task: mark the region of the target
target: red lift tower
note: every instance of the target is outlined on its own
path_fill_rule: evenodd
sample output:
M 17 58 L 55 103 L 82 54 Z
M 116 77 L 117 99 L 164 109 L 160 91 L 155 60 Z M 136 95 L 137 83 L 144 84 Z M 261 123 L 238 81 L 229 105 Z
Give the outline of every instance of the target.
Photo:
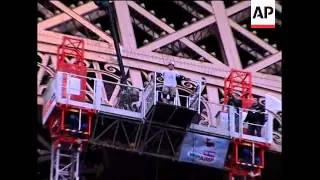
M 261 171 L 264 167 L 264 153 L 269 147 L 269 143 L 261 142 L 256 141 L 251 139 L 247 139 L 240 136 L 238 137 L 234 136 L 236 137 L 232 137 L 232 143 L 230 155 L 226 165 L 229 172 L 229 180 L 232 180 L 235 176 L 242 177 L 247 177 L 248 175 L 252 178 L 261 174 Z M 252 76 L 250 72 L 246 72 L 238 70 L 232 69 L 231 72 L 224 82 L 224 104 L 228 104 L 230 96 L 234 93 L 240 93 L 242 108 L 246 109 L 250 108 L 253 102 L 252 91 Z M 239 152 L 245 148 L 251 152 L 252 161 L 250 162 L 244 161 L 240 156 Z M 238 127 L 242 128 L 242 121 L 238 121 Z M 239 108 L 238 106 L 233 108 Z M 256 160 L 259 159 L 259 161 Z
M 81 103 L 86 101 L 86 80 L 87 70 L 84 61 L 84 41 L 67 37 L 63 37 L 63 43 L 58 47 L 57 60 L 57 71 L 56 76 L 60 76 L 60 78 L 55 77 L 53 82 L 47 87 L 52 89 L 47 92 L 51 95 L 47 100 L 44 109 L 43 116 L 45 117 L 44 124 L 48 126 L 52 139 L 51 162 L 51 167 L 50 180 L 60 180 L 64 179 L 73 180 L 79 180 L 79 163 L 80 153 L 88 141 L 91 134 L 91 130 L 92 118 L 95 114 L 95 109 L 89 109 L 81 106 L 71 105 L 67 102 L 71 100 Z M 54 100 L 58 97 L 68 99 L 63 103 Z
M 248 108 L 251 106 L 252 102 L 252 77 L 250 72 L 240 71 L 241 70 L 232 69 L 231 72 L 227 78 L 225 78 L 224 83 L 224 104 L 227 104 L 229 100 L 231 95 L 236 92 L 242 93 L 240 95 L 242 103 L 242 108 Z

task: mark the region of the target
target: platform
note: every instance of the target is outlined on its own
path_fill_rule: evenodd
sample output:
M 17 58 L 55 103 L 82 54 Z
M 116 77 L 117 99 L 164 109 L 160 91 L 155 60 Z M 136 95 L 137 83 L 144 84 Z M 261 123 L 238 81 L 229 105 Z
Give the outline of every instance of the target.
M 146 116 L 145 120 L 150 122 L 153 123 L 179 127 L 186 128 L 190 125 L 192 120 L 193 120 L 199 116 L 197 112 L 198 111 L 191 110 L 187 108 L 179 106 L 173 105 L 168 104 L 160 102 L 158 102 L 154 105 Z

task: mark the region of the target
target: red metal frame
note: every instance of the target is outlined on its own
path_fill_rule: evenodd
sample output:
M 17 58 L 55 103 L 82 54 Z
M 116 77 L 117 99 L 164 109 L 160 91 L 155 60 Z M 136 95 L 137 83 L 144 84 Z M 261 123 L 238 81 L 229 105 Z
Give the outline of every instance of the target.
M 53 145 L 56 149 L 58 147 L 58 143 L 59 144 L 65 143 L 70 145 L 73 144 L 78 144 L 81 152 L 82 148 L 83 150 L 83 145 L 85 144 L 82 144 L 86 141 L 83 141 L 79 142 L 78 139 L 73 137 L 60 136 L 56 138 L 53 141 Z
M 227 104 L 229 100 L 229 96 L 233 94 L 235 92 L 240 92 L 241 99 L 242 103 L 242 108 L 250 108 L 251 105 L 253 101 L 252 92 L 252 76 L 250 72 L 240 71 L 242 70 L 231 69 L 231 71 L 229 75 L 224 81 L 224 104 Z
M 234 159 L 236 164 L 241 164 L 240 159 L 239 161 L 238 149 L 239 151 L 239 146 L 247 146 L 252 147 L 253 143 L 255 146 L 255 148 L 260 149 L 260 157 L 261 161 L 257 168 L 263 169 L 264 167 L 264 154 L 265 150 L 269 148 L 269 145 L 262 143 L 250 141 L 242 139 L 240 139 L 235 138 L 232 142 L 234 149 L 235 147 L 234 155 L 235 159 Z
M 75 107 L 64 105 L 57 105 L 56 113 L 50 117 L 49 122 L 49 126 L 50 132 L 53 137 L 58 136 L 63 136 L 63 135 L 67 136 L 71 136 L 73 134 L 69 132 L 68 132 L 65 127 L 65 116 L 66 112 L 80 112 L 85 115 L 88 115 L 88 128 L 84 131 L 81 133 L 84 137 L 88 137 L 91 135 L 92 131 L 92 119 L 95 113 L 96 113 L 95 110 L 91 110 L 83 108 Z M 52 126 L 56 123 L 57 124 L 58 122 L 58 126 L 54 127 Z
M 92 118 L 96 112 L 94 109 L 87 109 L 79 107 L 69 105 L 65 104 L 57 104 L 54 112 L 49 118 L 49 130 L 53 139 L 59 138 L 62 139 L 67 143 L 73 143 L 74 140 L 79 139 L 85 140 L 89 138 L 91 134 L 92 130 Z M 73 74 L 78 75 L 81 81 L 81 91 L 80 95 L 72 95 L 70 98 L 77 101 L 85 101 L 86 91 L 86 80 L 87 70 L 86 66 L 84 62 L 84 40 L 72 38 L 64 36 L 63 39 L 62 44 L 58 47 L 57 71 L 69 73 L 71 78 Z M 81 109 L 81 114 L 88 115 L 88 126 L 86 130 L 82 131 L 81 136 L 82 137 L 76 136 L 71 131 L 67 131 L 65 127 L 65 113 L 73 111 L 80 112 Z M 68 77 L 66 73 L 63 77 L 63 81 L 64 85 L 62 90 L 64 95 L 66 95 L 67 86 L 66 85 Z M 75 61 L 72 64 L 66 60 L 69 58 L 74 58 Z
M 268 149 L 270 145 L 262 143 L 250 141 L 248 140 L 236 138 L 235 137 L 232 141 L 233 148 L 231 152 L 231 158 L 229 162 L 227 164 L 227 168 L 229 171 L 229 179 L 233 177 L 234 175 L 237 176 L 247 176 L 249 172 L 248 170 L 242 169 L 243 165 L 241 163 L 239 159 L 239 154 L 238 154 L 240 145 L 241 146 L 247 146 L 252 147 L 253 144 L 256 146 L 254 147 L 260 149 L 260 151 L 259 155 L 261 160 L 259 165 L 253 166 L 254 172 L 261 172 L 261 171 L 264 167 L 265 160 L 264 157 L 264 152 Z
M 62 44 L 58 47 L 57 56 L 57 71 L 64 72 L 77 75 L 82 76 L 82 79 L 80 76 L 81 84 L 81 91 L 79 96 L 73 95 L 72 94 L 71 99 L 78 101 L 84 101 L 85 99 L 86 91 L 85 93 L 86 87 L 86 79 L 84 78 L 87 74 L 87 70 L 86 66 L 84 62 L 84 40 L 76 39 L 64 36 Z M 66 87 L 67 79 L 67 75 L 63 75 L 63 97 L 66 97 L 67 91 Z M 74 58 L 75 62 L 71 63 L 66 61 L 69 58 Z

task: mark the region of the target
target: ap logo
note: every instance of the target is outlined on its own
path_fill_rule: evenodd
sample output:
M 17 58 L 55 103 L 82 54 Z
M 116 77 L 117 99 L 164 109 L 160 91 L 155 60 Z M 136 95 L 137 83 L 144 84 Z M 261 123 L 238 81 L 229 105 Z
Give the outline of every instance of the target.
M 275 0 L 251 0 L 251 28 L 275 28 Z

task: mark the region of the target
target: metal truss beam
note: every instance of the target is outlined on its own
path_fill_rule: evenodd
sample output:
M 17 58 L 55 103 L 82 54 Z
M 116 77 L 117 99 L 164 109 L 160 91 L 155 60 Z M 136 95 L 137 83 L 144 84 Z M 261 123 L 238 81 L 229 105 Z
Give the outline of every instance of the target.
M 228 17 L 225 12 L 225 8 L 224 3 L 223 1 L 212 1 L 213 13 L 215 14 L 217 26 L 218 27 L 219 35 L 221 42 L 221 43 L 223 50 L 223 54 L 224 60 L 228 62 L 229 67 L 235 68 L 242 69 L 242 65 L 240 59 L 236 45 L 235 39 L 232 32 L 231 28 L 228 22 Z
M 140 88 L 143 88 L 143 83 L 141 74 L 140 70 L 131 68 L 129 70 L 131 81 L 133 86 Z
M 122 44 L 124 48 L 130 48 L 135 49 L 137 48 L 135 36 L 132 25 L 131 20 L 129 9 L 127 2 L 128 1 L 114 1 L 114 3 L 118 21 L 119 33 Z
M 77 29 L 81 27 L 83 25 L 81 24 L 75 20 L 70 20 L 70 21 L 60 24 L 53 28 L 53 30 L 59 30 L 61 32 L 74 32 L 78 33 Z M 89 13 L 84 16 L 83 17 L 91 21 L 93 21 L 107 14 L 106 11 L 102 10 L 96 10 Z
M 281 61 L 282 57 L 282 53 L 281 51 L 277 53 L 266 58 L 265 59 L 258 62 L 254 64 L 253 64 L 245 69 L 247 71 L 249 71 L 254 72 L 259 71 L 277 62 Z
M 230 19 L 229 18 L 229 22 L 231 26 L 231 27 L 240 33 L 253 42 L 265 50 L 273 54 L 278 53 L 276 52 L 280 52 L 279 51 L 261 39 L 248 30 L 244 28 L 238 24 L 234 21 Z
M 185 68 L 179 70 L 184 75 L 189 77 L 193 79 L 199 79 L 204 76 L 207 80 L 207 83 L 215 86 L 224 87 L 224 76 L 228 75 L 228 71 L 218 71 L 213 69 L 209 67 L 202 68 L 196 65 L 192 65 L 193 69 L 189 69 Z M 253 80 L 254 81 L 253 94 L 260 95 L 258 96 L 263 96 L 267 93 L 271 93 L 276 97 L 281 99 L 281 87 L 278 88 L 277 85 L 281 86 L 281 78 L 275 76 L 267 75 L 260 73 L 259 77 L 254 77 Z M 128 58 L 124 57 L 123 59 L 125 66 L 129 67 L 143 70 L 148 71 L 157 71 L 166 67 L 166 64 L 160 62 L 161 58 L 153 59 L 158 61 L 158 63 L 142 61 L 144 59 L 146 60 L 153 56 L 141 56 L 144 57 L 140 59 L 136 59 Z M 94 60 L 102 62 L 107 62 L 116 64 L 116 62 L 112 61 L 112 57 L 109 55 L 102 55 L 98 53 L 86 52 L 85 54 L 85 58 L 90 57 Z M 57 46 L 51 45 L 42 44 L 38 44 L 38 50 L 46 53 L 55 54 Z M 269 80 L 268 81 L 268 77 L 272 77 L 276 79 L 280 79 L 279 81 Z M 178 69 L 184 65 L 176 65 Z M 220 75 L 218 77 L 212 74 Z M 41 102 L 40 98 L 38 102 Z M 190 71 L 193 70 L 193 72 Z
M 151 51 L 163 46 L 172 42 L 180 39 L 205 27 L 216 22 L 216 18 L 212 15 L 205 18 L 179 30 L 166 36 L 155 41 L 151 43 L 140 48 L 142 50 Z M 232 15 L 237 13 L 247 8 L 247 6 L 231 6 L 233 7 L 229 7 L 226 11 L 228 16 L 232 16 Z M 201 3 L 203 1 L 197 1 Z
M 180 39 L 188 35 L 211 24 L 216 21 L 214 17 L 213 16 L 209 16 L 184 28 L 181 29 L 162 38 L 159 39 L 140 48 L 139 49 L 139 50 L 148 51 L 152 51 L 156 49 L 166 45 L 170 43 Z
M 54 16 L 41 22 L 37 24 L 38 31 L 47 29 L 53 27 L 73 19 L 71 17 L 65 13 L 61 13 L 61 14 Z M 74 9 L 72 10 L 76 13 L 80 15 L 86 14 L 93 11 L 97 10 L 98 8 L 92 1 L 85 4 Z
M 173 33 L 176 31 L 168 25 L 162 21 L 160 20 L 149 12 L 144 9 L 132 1 L 128 1 L 129 6 L 131 7 L 141 14 L 149 20 L 164 30 L 169 33 Z M 180 41 L 190 48 L 198 54 L 206 59 L 212 63 L 218 66 L 226 66 L 217 59 L 208 53 L 192 42 L 186 38 L 181 38 Z M 139 50 L 142 51 L 144 50 Z
M 46 19 L 47 18 L 54 16 L 54 14 L 46 8 L 43 6 L 38 2 L 37 5 L 38 12 L 39 10 L 44 16 L 45 14 Z
M 230 18 L 229 19 L 229 23 L 231 27 L 249 39 L 267 51 L 272 53 L 273 54 L 277 53 L 279 51 L 270 45 L 243 27 L 238 24 Z M 211 13 L 213 12 L 213 8 L 207 3 L 203 1 L 195 1 L 198 5 L 205 9 L 209 12 Z M 250 1 L 243 1 L 239 3 L 238 3 L 235 5 L 233 5 L 237 8 L 245 7 L 248 8 L 250 7 Z
M 113 39 L 110 37 L 104 32 L 91 23 L 69 8 L 59 1 L 51 1 L 49 2 L 55 5 L 55 6 L 70 16 L 84 26 L 96 34 L 100 37 L 107 42 L 111 44 L 113 44 Z
M 45 73 L 46 72 L 44 68 L 39 68 L 38 72 L 37 73 L 37 86 L 40 86 L 42 80 Z M 42 57 L 41 58 L 42 60 L 41 65 L 45 67 L 47 66 L 49 62 L 49 57 L 51 56 L 45 55 L 42 56 L 41 54 Z M 38 89 L 38 95 L 40 90 L 41 89 Z
M 178 5 L 183 9 L 188 12 L 195 17 L 200 18 L 201 18 L 201 14 L 194 9 L 190 6 L 182 1 L 171 1 L 174 3 Z
M 203 63 L 195 61 L 191 61 L 188 59 L 177 57 L 161 54 L 150 52 L 139 52 L 123 49 L 123 53 L 124 61 L 125 66 L 150 71 L 156 71 L 165 67 L 170 61 L 174 61 L 177 68 L 183 72 L 196 79 L 200 79 L 202 75 L 209 79 L 208 82 L 209 83 L 223 87 L 223 78 L 229 74 L 229 68 L 219 68 L 209 63 Z M 112 58 L 115 52 L 113 47 L 108 47 L 108 44 L 100 41 L 96 41 L 82 38 L 85 42 L 85 50 L 86 48 L 85 58 L 97 61 L 113 63 L 116 64 L 116 61 Z M 281 91 L 281 77 L 273 76 L 260 73 L 253 73 L 253 84 L 255 88 L 261 89 L 265 89 L 265 91 L 257 90 L 258 94 L 264 93 L 268 92 L 267 89 L 280 93 Z M 41 41 L 38 44 L 38 49 L 40 52 L 44 52 L 52 54 L 56 54 L 56 50 L 57 46 L 61 43 L 62 38 L 64 34 L 55 33 L 53 32 L 44 31 L 38 33 L 38 41 Z M 220 80 L 217 82 L 218 79 L 222 79 L 220 84 Z M 216 79 L 214 80 L 210 82 L 210 79 Z
M 126 120 L 122 118 L 106 119 L 104 115 L 99 115 L 97 119 L 92 138 L 89 142 L 92 144 L 105 146 L 111 148 L 124 150 L 134 152 L 141 154 L 145 154 L 157 157 L 173 159 L 177 160 L 178 157 L 176 155 L 178 149 L 178 145 L 182 142 L 178 143 L 178 141 L 182 141 L 186 130 L 174 129 L 170 127 L 162 126 L 158 124 L 150 123 L 142 123 L 142 121 Z

